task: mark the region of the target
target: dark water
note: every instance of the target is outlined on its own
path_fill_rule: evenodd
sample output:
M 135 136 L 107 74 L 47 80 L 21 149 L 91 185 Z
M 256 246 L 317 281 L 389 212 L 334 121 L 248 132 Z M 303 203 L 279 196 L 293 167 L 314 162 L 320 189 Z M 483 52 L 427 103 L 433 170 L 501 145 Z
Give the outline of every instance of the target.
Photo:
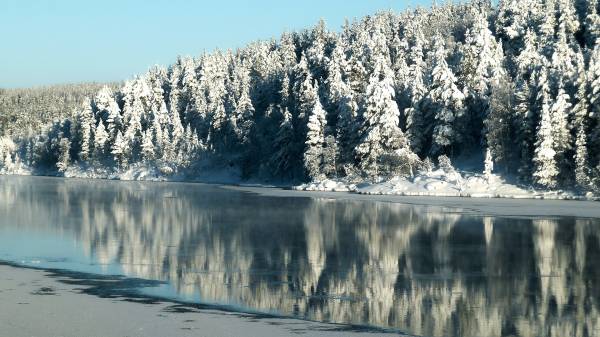
M 40 178 L 0 177 L 0 259 L 30 265 L 104 274 L 118 274 L 168 282 L 162 287 L 142 289 L 148 294 L 201 303 L 230 305 L 243 311 L 272 313 L 322 321 L 387 327 L 421 336 L 600 336 L 600 221 L 572 218 L 546 218 L 528 219 L 472 216 L 442 209 L 386 203 L 322 199 L 267 197 L 211 186 L 188 184 L 105 182 Z

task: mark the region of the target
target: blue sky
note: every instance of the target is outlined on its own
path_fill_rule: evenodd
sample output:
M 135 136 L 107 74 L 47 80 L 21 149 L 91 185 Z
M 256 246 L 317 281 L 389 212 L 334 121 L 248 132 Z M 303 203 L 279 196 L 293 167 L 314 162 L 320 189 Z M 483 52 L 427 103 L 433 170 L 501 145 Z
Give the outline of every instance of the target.
M 330 29 L 338 29 L 343 23 L 345 18 L 355 18 L 384 9 L 403 10 L 408 7 L 429 6 L 432 0 L 253 0 L 214 0 L 210 1 L 160 0 L 0 0 L 0 31 L 2 35 L 2 47 L 0 51 L 0 87 L 21 87 L 87 81 L 109 81 L 122 80 L 144 71 L 154 64 L 170 64 L 179 55 L 199 55 L 202 51 L 240 47 L 253 40 L 277 37 L 284 31 L 299 30 L 313 25 L 321 18 L 325 19 Z

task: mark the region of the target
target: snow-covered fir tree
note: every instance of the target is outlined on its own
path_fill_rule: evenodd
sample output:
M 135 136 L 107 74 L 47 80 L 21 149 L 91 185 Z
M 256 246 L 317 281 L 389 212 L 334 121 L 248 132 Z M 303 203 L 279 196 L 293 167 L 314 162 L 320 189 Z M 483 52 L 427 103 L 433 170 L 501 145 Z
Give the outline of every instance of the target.
M 101 160 L 105 156 L 106 146 L 109 136 L 102 120 L 99 120 L 95 129 L 94 136 L 94 156 L 96 160 Z
M 555 133 L 552 127 L 556 124 L 553 121 L 552 104 L 547 79 L 547 70 L 543 69 L 539 72 L 539 76 L 537 79 L 540 84 L 540 88 L 538 96 L 541 106 L 541 119 L 537 129 L 537 137 L 535 153 L 533 160 L 535 166 L 533 174 L 534 180 L 538 185 L 549 188 L 554 188 L 558 186 L 558 177 L 559 173 L 556 158 L 557 154 L 555 149 L 556 147 Z
M 309 178 L 315 180 L 322 178 L 324 174 L 323 168 L 325 160 L 324 156 L 325 140 L 325 129 L 327 125 L 325 111 L 322 106 L 320 100 L 317 96 L 312 110 L 309 115 L 307 127 L 306 146 L 303 159 L 304 161 L 304 167 Z M 318 87 L 313 90 L 318 91 Z
M 363 125 L 360 131 L 361 137 L 356 148 L 356 159 L 360 168 L 364 174 L 371 176 L 377 176 L 379 169 L 379 161 L 381 156 L 401 148 L 407 146 L 405 136 L 399 126 L 399 117 L 400 113 L 395 98 L 395 94 L 393 78 L 393 73 L 389 66 L 387 58 L 383 55 L 377 55 L 375 61 L 375 65 L 368 84 L 366 95 L 367 96 L 366 105 L 362 114 Z
M 590 110 L 587 92 L 587 76 L 585 66 L 581 58 L 578 69 L 578 77 L 576 83 L 577 87 L 576 98 L 577 102 L 573 108 L 572 113 L 574 117 L 573 123 L 576 129 L 575 154 L 575 181 L 578 186 L 583 189 L 589 189 L 591 182 L 591 170 L 589 161 L 588 142 L 590 118 L 589 120 Z
M 443 40 L 440 36 L 437 36 L 434 43 L 437 48 L 434 53 L 433 67 L 431 71 L 431 86 L 427 98 L 427 107 L 428 111 L 433 117 L 433 127 L 430 154 L 435 155 L 446 153 L 451 153 L 458 144 L 461 135 L 458 132 L 458 119 L 463 116 L 464 110 L 463 104 L 465 96 L 457 85 L 458 80 L 449 66 L 446 60 L 447 55 Z

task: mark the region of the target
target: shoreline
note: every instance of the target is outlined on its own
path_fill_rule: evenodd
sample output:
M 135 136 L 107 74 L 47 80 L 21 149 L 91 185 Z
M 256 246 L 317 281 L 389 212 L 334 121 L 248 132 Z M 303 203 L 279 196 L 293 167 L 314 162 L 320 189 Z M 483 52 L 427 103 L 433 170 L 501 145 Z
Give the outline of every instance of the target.
M 339 200 L 355 201 L 396 203 L 411 206 L 416 206 L 440 208 L 451 208 L 466 214 L 481 216 L 519 217 L 567 217 L 600 218 L 600 204 L 596 201 L 570 200 L 542 199 L 487 198 L 461 197 L 413 196 L 368 194 L 362 194 L 350 192 L 303 191 L 273 187 L 260 187 L 237 185 L 220 185 L 224 188 L 258 194 L 263 196 L 282 197 L 296 197 L 323 198 Z
M 157 283 L 158 282 L 65 271 L 24 266 L 0 260 L 0 300 L 4 309 L 0 311 L 0 323 L 8 337 L 35 336 L 87 337 L 98 336 L 108 337 L 127 336 L 133 337 L 192 336 L 296 336 L 300 334 L 304 336 L 404 336 L 397 332 L 374 328 L 341 324 L 323 323 L 273 315 L 230 310 L 225 307 L 179 302 L 140 294 L 131 289 L 122 288 L 123 284 L 139 282 Z M 112 287 L 118 291 L 111 292 Z
M 289 197 L 322 198 L 339 200 L 396 203 L 411 206 L 442 208 L 451 208 L 458 212 L 473 215 L 482 216 L 521 217 L 575 217 L 600 219 L 600 205 L 599 201 L 583 200 L 553 199 L 536 199 L 448 196 L 412 196 L 389 194 L 365 194 L 349 191 L 310 191 L 294 189 L 290 186 L 280 185 L 265 185 L 254 183 L 180 180 L 130 180 L 78 177 L 72 177 L 68 178 L 55 176 L 23 175 L 0 175 L 0 177 L 9 177 L 41 179 L 62 179 L 66 181 L 89 181 L 94 182 L 103 181 L 113 183 L 141 183 L 145 184 L 160 183 L 168 183 L 198 185 L 209 185 L 232 190 L 247 192 L 270 197 Z

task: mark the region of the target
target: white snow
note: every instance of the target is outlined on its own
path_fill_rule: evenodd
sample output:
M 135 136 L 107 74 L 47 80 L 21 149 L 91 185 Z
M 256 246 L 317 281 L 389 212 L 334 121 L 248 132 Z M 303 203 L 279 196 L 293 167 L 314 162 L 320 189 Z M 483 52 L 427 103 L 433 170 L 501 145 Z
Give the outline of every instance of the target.
M 336 192 L 348 191 L 368 195 L 390 195 L 413 196 L 446 197 L 498 198 L 531 199 L 580 200 L 600 200 L 590 193 L 581 196 L 571 192 L 541 190 L 509 183 L 497 175 L 489 175 L 461 172 L 454 170 L 446 171 L 441 168 L 430 172 L 421 173 L 413 177 L 395 177 L 385 181 L 370 183 L 352 183 L 344 181 L 326 180 L 295 186 L 294 190 L 311 191 L 332 191 Z
M 342 181 L 338 181 L 327 179 L 305 184 L 303 184 L 298 186 L 294 186 L 293 189 L 297 190 L 308 191 L 320 191 L 343 192 L 356 191 L 357 188 L 356 185 L 350 183 L 346 183 Z

